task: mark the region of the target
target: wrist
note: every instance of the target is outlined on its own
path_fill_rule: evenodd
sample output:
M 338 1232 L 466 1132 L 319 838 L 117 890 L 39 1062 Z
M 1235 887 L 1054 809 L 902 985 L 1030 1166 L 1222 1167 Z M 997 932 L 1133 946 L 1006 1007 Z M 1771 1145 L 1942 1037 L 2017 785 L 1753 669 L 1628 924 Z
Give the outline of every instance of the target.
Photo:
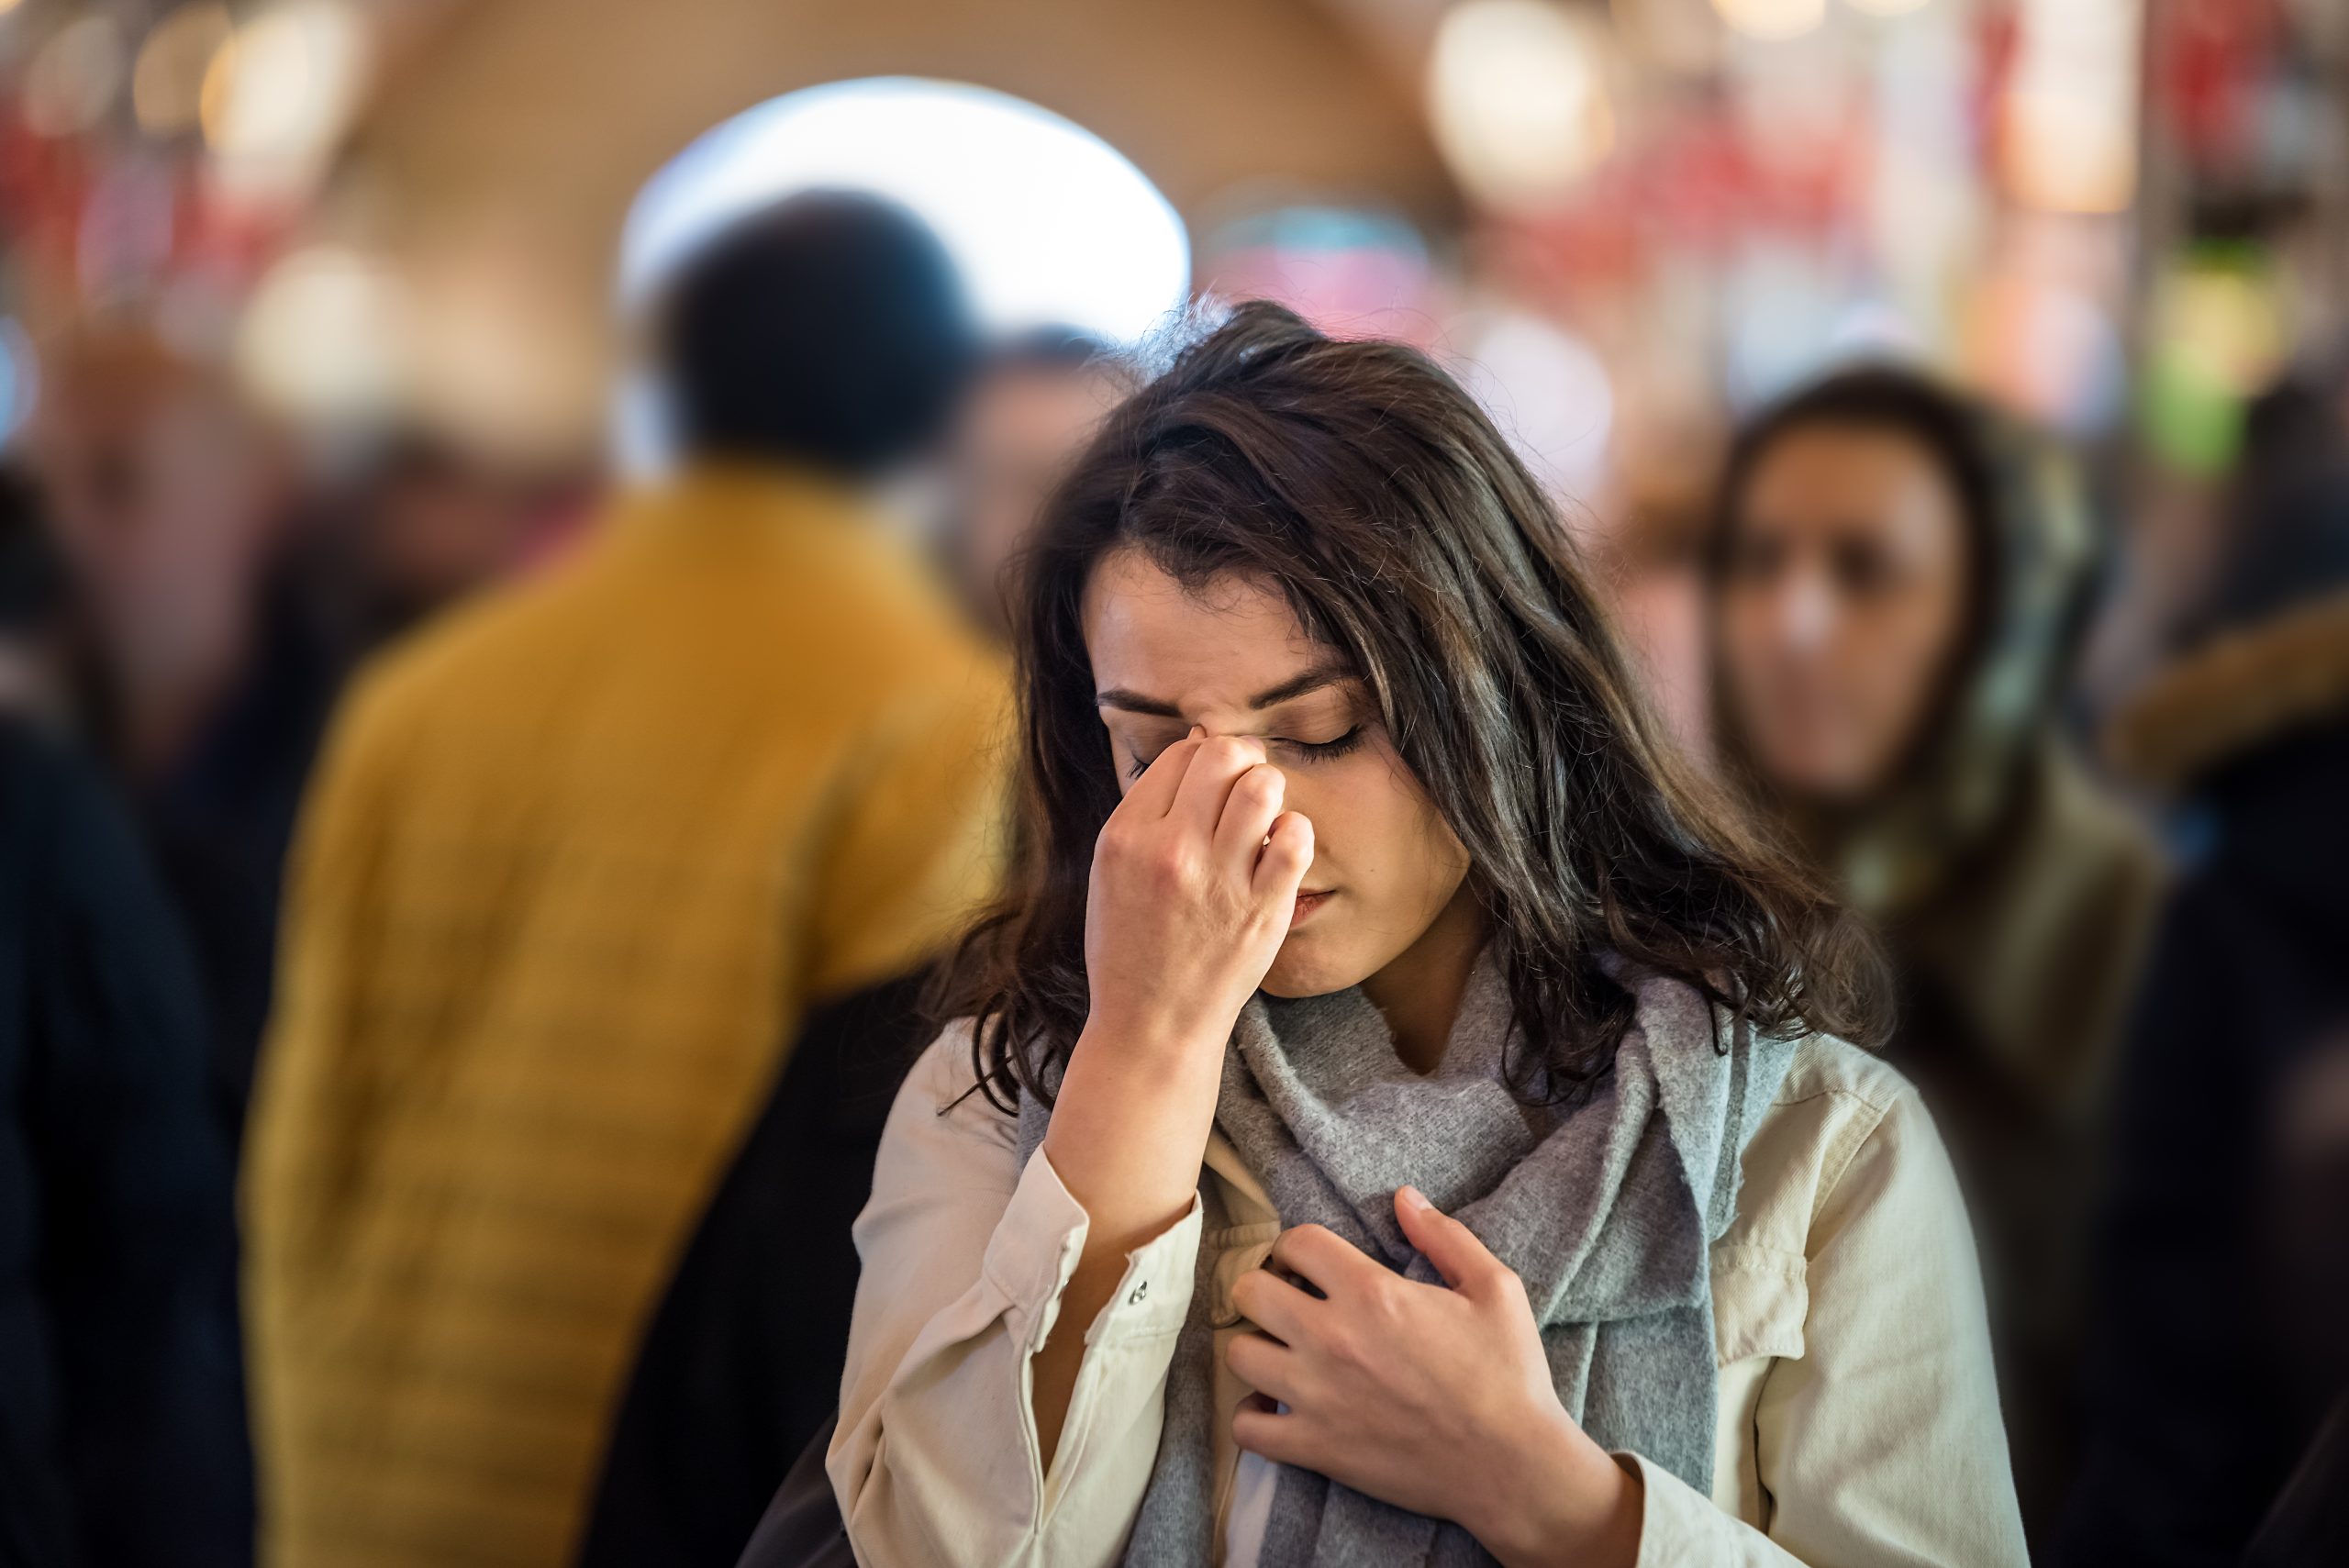
M 1091 1010 L 1072 1051 L 1120 1068 L 1164 1078 L 1177 1078 L 1187 1071 L 1197 1072 L 1212 1064 L 1214 1074 L 1219 1078 L 1222 1054 L 1231 1034 L 1229 1019 L 1220 1028 L 1146 1014 L 1126 1015 L 1097 1009 Z
M 1636 1470 L 1598 1446 L 1562 1408 L 1554 1406 L 1538 1420 L 1520 1427 L 1508 1442 L 1504 1460 L 1488 1472 L 1497 1483 L 1481 1521 L 1461 1521 L 1506 1568 L 1540 1568 L 1570 1562 L 1579 1568 L 1632 1568 L 1638 1556 L 1642 1488 Z
M 1199 1063 L 1159 1037 L 1128 1035 L 1097 1020 L 1089 1020 L 1074 1048 L 1041 1148 L 1056 1175 L 1089 1218 L 1081 1266 L 1106 1268 L 1178 1222 L 1192 1204 L 1212 1125 L 1220 1072 L 1220 1051 Z

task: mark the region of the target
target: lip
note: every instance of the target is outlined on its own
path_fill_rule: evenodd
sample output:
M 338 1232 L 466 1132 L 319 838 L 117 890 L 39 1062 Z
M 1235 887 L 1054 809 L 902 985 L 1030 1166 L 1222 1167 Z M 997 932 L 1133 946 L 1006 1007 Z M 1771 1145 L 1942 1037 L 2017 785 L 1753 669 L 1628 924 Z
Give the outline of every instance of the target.
M 1302 891 L 1296 896 L 1290 927 L 1294 929 L 1329 903 L 1335 895 L 1335 889 Z

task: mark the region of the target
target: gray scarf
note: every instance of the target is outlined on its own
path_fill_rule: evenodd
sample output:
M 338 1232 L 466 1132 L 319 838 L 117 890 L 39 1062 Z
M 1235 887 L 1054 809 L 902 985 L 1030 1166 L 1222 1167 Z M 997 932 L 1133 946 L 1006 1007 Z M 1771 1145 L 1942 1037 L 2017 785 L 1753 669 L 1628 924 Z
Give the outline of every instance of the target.
M 1731 1028 L 1687 984 L 1657 977 L 1637 981 L 1638 1015 L 1608 1076 L 1584 1104 L 1565 1113 L 1520 1104 L 1502 1077 L 1512 1033 L 1507 988 L 1489 956 L 1476 966 L 1440 1068 L 1423 1078 L 1399 1062 L 1382 1017 L 1358 989 L 1296 1001 L 1256 996 L 1241 1015 L 1225 1061 L 1216 1123 L 1271 1198 L 1285 1227 L 1317 1221 L 1411 1279 L 1440 1284 L 1432 1268 L 1404 1239 L 1391 1211 L 1394 1190 L 1408 1183 L 1468 1227 L 1525 1282 L 1563 1405 L 1605 1449 L 1635 1451 L 1699 1490 L 1710 1490 L 1718 1387 L 1708 1251 L 1733 1217 L 1742 1148 L 1784 1078 L 1794 1047 Z M 1173 1353 L 1161 1447 L 1123 1561 L 1133 1568 L 1195 1568 L 1213 1557 L 1213 1260 L 1203 1247 L 1190 1314 Z M 1464 1529 L 1368 1497 L 1307 1470 L 1282 1469 L 1262 1557 L 1263 1568 L 1378 1568 L 1389 1564 L 1464 1565 L 1492 1561 Z M 1023 1162 L 1041 1141 L 1050 1111 L 1031 1096 L 1023 1103 L 1019 1142 Z

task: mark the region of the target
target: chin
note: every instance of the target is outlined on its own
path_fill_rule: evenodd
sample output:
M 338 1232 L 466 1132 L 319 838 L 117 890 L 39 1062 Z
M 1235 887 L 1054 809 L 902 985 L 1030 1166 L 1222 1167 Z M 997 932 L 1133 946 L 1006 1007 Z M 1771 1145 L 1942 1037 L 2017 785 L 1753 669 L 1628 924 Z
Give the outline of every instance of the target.
M 1349 961 L 1346 955 L 1330 952 L 1326 944 L 1307 934 L 1293 935 L 1282 947 L 1262 983 L 1261 989 L 1276 998 L 1292 999 L 1333 994 L 1360 984 L 1375 968 Z

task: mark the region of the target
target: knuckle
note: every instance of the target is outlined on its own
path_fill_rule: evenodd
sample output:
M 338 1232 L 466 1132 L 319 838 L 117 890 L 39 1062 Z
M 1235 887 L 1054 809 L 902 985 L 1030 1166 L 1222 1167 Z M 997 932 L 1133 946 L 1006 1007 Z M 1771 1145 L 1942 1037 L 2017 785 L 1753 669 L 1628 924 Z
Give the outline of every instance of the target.
M 1309 1252 L 1319 1245 L 1319 1239 L 1332 1234 L 1319 1224 L 1305 1224 L 1286 1229 L 1276 1240 L 1273 1250 L 1273 1260 L 1278 1263 L 1300 1257 Z
M 1180 884 L 1189 868 L 1180 843 L 1166 841 L 1153 845 L 1147 854 L 1147 866 L 1156 878 L 1170 884 Z

